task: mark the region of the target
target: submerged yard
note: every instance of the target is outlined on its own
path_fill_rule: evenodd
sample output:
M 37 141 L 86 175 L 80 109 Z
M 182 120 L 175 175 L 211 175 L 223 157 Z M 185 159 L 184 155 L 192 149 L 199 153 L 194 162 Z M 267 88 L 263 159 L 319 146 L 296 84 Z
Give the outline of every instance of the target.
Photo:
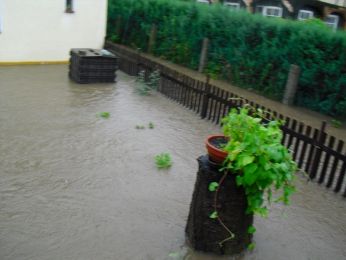
M 67 77 L 67 65 L 51 65 L 44 66 L 1 67 L 0 75 L 0 259 L 159 259 L 227 259 L 192 252 L 185 244 L 184 231 L 197 170 L 196 158 L 205 153 L 204 140 L 207 135 L 220 132 L 219 127 L 200 119 L 197 115 L 157 93 L 149 96 L 141 96 L 134 92 L 134 78 L 119 72 L 117 83 L 81 85 L 71 82 Z M 238 259 L 346 259 L 346 208 L 345 199 L 299 176 L 297 180 L 298 191 L 292 196 L 292 207 L 272 206 L 273 210 L 268 219 L 256 218 L 255 251 L 246 253 Z M 169 170 L 158 170 L 154 163 L 154 156 L 166 151 L 172 155 L 173 165 Z M 105 111 L 110 112 L 110 118 L 103 118 L 97 115 Z M 146 129 L 136 129 L 136 125 L 143 125 Z M 153 129 L 148 128 L 150 121 L 154 125 Z

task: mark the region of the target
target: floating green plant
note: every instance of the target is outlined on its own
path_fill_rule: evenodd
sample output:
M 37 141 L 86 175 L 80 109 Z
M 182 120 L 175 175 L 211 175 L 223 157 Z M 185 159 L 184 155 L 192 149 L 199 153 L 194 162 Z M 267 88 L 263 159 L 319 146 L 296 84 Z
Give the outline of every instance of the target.
M 98 115 L 103 118 L 109 118 L 110 116 L 110 112 L 100 112 Z
M 166 153 L 162 153 L 160 154 L 155 156 L 155 162 L 158 169 L 166 169 L 172 166 L 172 162 L 170 154 Z

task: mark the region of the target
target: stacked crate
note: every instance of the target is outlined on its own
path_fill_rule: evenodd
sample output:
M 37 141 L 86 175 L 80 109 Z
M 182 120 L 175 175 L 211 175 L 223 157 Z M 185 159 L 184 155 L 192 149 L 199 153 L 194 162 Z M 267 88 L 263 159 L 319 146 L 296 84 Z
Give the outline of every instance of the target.
M 79 83 L 90 83 L 111 82 L 115 82 L 116 76 L 116 70 L 118 67 L 118 59 L 115 55 L 111 53 L 106 50 L 86 49 L 72 49 L 70 52 L 71 57 L 70 58 L 69 77 L 73 80 Z

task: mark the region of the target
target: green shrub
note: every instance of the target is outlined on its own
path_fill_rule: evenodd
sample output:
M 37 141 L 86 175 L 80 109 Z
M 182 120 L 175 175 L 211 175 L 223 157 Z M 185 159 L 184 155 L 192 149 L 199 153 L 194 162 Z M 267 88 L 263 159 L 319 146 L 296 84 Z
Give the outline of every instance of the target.
M 241 11 L 237 12 L 232 11 L 220 5 L 214 5 L 210 6 L 188 1 L 168 0 L 109 0 L 108 39 L 137 48 L 146 50 L 152 24 L 156 24 L 158 29 L 154 54 L 158 56 L 193 69 L 197 69 L 202 42 L 204 37 L 208 37 L 210 41 L 208 52 L 208 64 L 206 70 L 212 77 L 226 79 L 239 86 L 252 89 L 267 96 L 278 100 L 282 98 L 290 64 L 298 64 L 302 70 L 296 104 L 321 112 L 337 116 L 346 116 L 345 106 L 346 98 L 346 36 L 344 32 L 333 32 L 319 21 L 299 22 L 276 18 L 266 18 Z

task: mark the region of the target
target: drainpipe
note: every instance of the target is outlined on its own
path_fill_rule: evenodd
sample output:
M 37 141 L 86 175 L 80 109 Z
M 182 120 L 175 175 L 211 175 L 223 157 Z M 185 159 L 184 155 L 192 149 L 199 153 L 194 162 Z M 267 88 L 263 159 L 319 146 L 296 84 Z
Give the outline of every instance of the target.
M 294 12 L 294 9 L 291 3 L 287 0 L 282 0 L 282 4 L 286 7 L 289 12 L 292 13 Z
M 253 13 L 254 12 L 253 7 L 253 0 L 243 0 L 244 4 L 245 3 L 247 11 L 250 13 Z

